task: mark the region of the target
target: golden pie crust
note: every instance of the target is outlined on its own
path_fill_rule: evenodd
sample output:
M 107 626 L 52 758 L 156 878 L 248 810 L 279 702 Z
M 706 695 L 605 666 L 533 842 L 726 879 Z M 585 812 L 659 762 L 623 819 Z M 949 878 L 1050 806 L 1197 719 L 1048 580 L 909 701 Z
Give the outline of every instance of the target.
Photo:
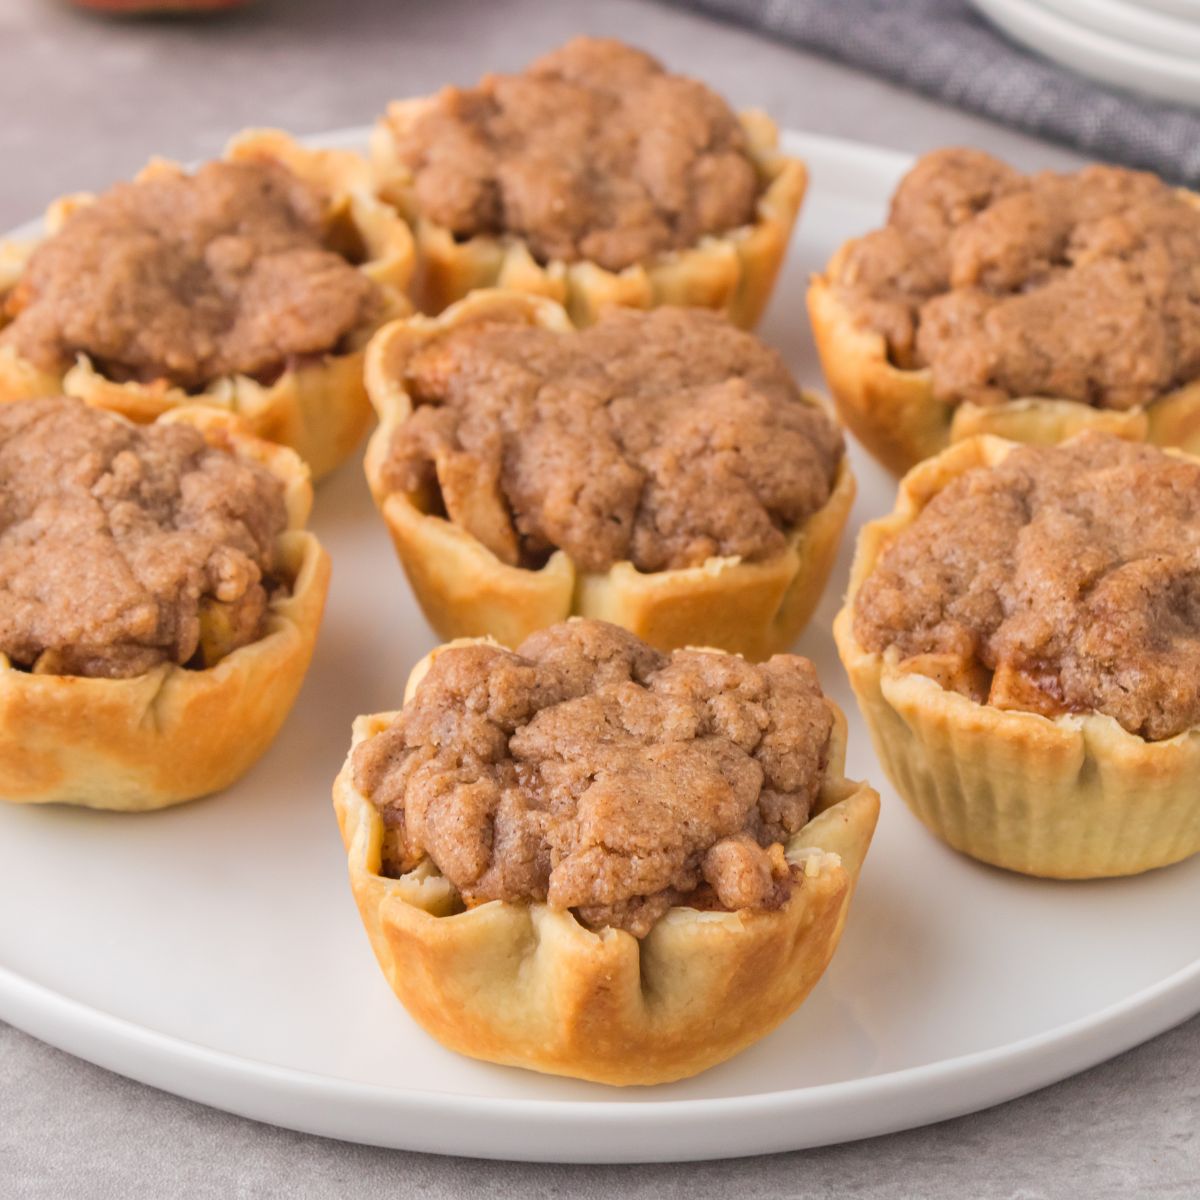
M 546 296 L 564 305 L 577 327 L 594 322 L 601 308 L 615 304 L 644 309 L 669 304 L 717 309 L 742 328 L 755 327 L 770 297 L 806 189 L 807 171 L 802 161 L 779 153 L 777 126 L 761 111 L 747 111 L 737 117 L 748 138 L 748 151 L 763 183 L 754 223 L 725 234 L 707 236 L 688 249 L 661 255 L 615 273 L 589 261 L 539 265 L 522 238 L 483 236 L 458 241 L 449 230 L 421 217 L 413 197 L 411 173 L 396 158 L 394 132 L 409 128 L 435 100 L 429 96 L 392 102 L 372 133 L 371 152 L 378 194 L 397 207 L 413 227 L 418 252 L 413 298 L 423 312 L 436 314 L 477 288 L 501 287 Z
M 522 322 L 568 333 L 572 328 L 569 316 L 556 302 L 524 293 L 495 289 L 475 293 L 435 318 L 418 316 L 392 322 L 377 334 L 367 350 L 366 386 L 380 419 L 364 460 L 367 479 L 427 620 L 443 638 L 490 636 L 513 648 L 531 633 L 570 616 L 595 617 L 622 626 L 662 651 L 700 643 L 760 660 L 790 647 L 813 614 L 829 576 L 856 491 L 847 456 L 843 456 L 829 501 L 791 534 L 786 551 L 764 562 L 744 562 L 735 557 L 713 557 L 699 567 L 644 573 L 625 561 L 600 574 L 581 574 L 564 551 L 555 552 L 540 571 L 506 565 L 465 529 L 431 512 L 433 497 L 386 490 L 382 474 L 393 432 L 414 410 L 403 384 L 407 361 L 423 344 L 451 328 L 483 320 Z
M 812 277 L 807 297 L 809 317 L 825 377 L 841 419 L 876 459 L 898 475 L 955 442 L 979 435 L 993 435 L 1024 443 L 1055 444 L 1087 428 L 1200 454 L 1200 379 L 1167 394 L 1148 405 L 1126 410 L 1103 409 L 1064 398 L 1026 397 L 995 405 L 951 404 L 935 398 L 929 369 L 904 370 L 891 364 L 884 336 L 862 324 L 838 294 L 834 283 L 852 243 L 846 243 L 833 255 L 825 274 Z
M 278 550 L 288 591 L 271 599 L 264 636 L 235 650 L 203 671 L 165 663 L 138 677 L 115 679 L 32 673 L 14 668 L 7 656 L 0 654 L 0 799 L 16 803 L 63 803 L 125 811 L 159 809 L 221 790 L 239 778 L 267 749 L 285 720 L 300 689 L 313 652 L 330 578 L 330 559 L 313 534 L 303 529 L 313 497 L 308 469 L 293 451 L 248 434 L 240 420 L 211 406 L 178 406 L 159 419 L 195 425 L 210 443 L 264 466 L 284 482 L 288 527 L 280 536 Z
M 902 481 L 894 513 L 866 525 L 860 533 L 846 601 L 834 624 L 834 637 L 885 772 L 918 819 L 955 849 L 991 864 L 1032 875 L 1059 878 L 1091 878 L 1134 874 L 1184 859 L 1200 850 L 1200 727 L 1154 743 L 1126 731 L 1115 719 L 1097 712 L 1048 717 L 977 703 L 901 661 L 894 647 L 881 654 L 867 650 L 855 639 L 852 611 L 856 595 L 888 543 L 915 519 L 933 496 L 968 469 L 999 463 L 1017 443 L 982 435 L 956 444 L 911 471 Z
M 278 130 L 246 130 L 232 139 L 224 155 L 230 161 L 276 161 L 327 195 L 330 245 L 363 258 L 359 269 L 379 286 L 385 301 L 379 319 L 352 334 L 348 351 L 308 357 L 287 367 L 276 381 L 267 386 L 241 374 L 215 379 L 196 395 L 163 381 L 118 383 L 102 376 L 84 354 L 62 374 L 43 372 L 19 357 L 11 347 L 0 348 L 0 400 L 63 393 L 143 423 L 183 405 L 204 404 L 238 414 L 254 434 L 295 449 L 308 464 L 315 480 L 328 473 L 351 453 L 368 427 L 371 411 L 362 381 L 363 351 L 370 336 L 382 323 L 412 310 L 404 295 L 415 262 L 412 233 L 391 207 L 372 197 L 368 163 L 350 150 L 309 150 Z M 15 287 L 34 244 L 8 244 L 0 248 L 0 311 L 4 296 Z M 57 231 L 71 214 L 94 199 L 90 194 L 76 194 L 56 200 L 47 211 L 44 224 L 49 235 Z M 139 180 L 179 171 L 177 164 L 155 158 L 137 175 Z
M 612 927 L 593 933 L 567 912 L 544 905 L 494 901 L 463 911 L 456 890 L 428 861 L 397 880 L 380 875 L 383 818 L 355 786 L 349 757 L 333 786 L 334 803 L 348 856 L 351 887 L 376 957 L 394 992 L 417 1022 L 443 1045 L 472 1058 L 618 1085 L 659 1083 L 694 1075 L 739 1052 L 775 1028 L 805 1000 L 837 949 L 852 895 L 875 828 L 880 801 L 870 786 L 843 778 L 846 720 L 831 702 L 834 719 L 830 758 L 814 818 L 787 843 L 786 856 L 803 870 L 787 902 L 776 911 L 701 911 L 684 907 L 671 908 L 642 941 Z M 358 717 L 351 748 L 390 724 L 395 712 Z M 414 667 L 404 694 L 407 702 L 442 647 Z

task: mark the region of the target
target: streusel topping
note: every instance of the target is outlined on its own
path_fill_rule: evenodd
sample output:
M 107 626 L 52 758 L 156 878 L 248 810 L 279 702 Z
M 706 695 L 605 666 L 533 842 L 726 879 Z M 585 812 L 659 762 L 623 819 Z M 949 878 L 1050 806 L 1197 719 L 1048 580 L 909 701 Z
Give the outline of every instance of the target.
M 741 126 L 729 106 L 702 83 L 669 73 L 650 56 L 614 40 L 580 37 L 529 65 L 520 75 L 488 75 L 473 89 L 444 88 L 412 127 L 393 131 L 398 159 L 412 172 L 417 213 L 460 236 L 515 234 L 525 239 L 537 260 L 589 260 L 616 271 L 667 251 L 692 246 L 705 234 L 725 233 L 752 222 L 761 184 Z
M 1053 716 L 1069 712 L 1097 712 L 1113 716 L 1126 730 L 1150 740 L 1167 738 L 1200 724 L 1200 463 L 1092 432 L 1057 447 L 1018 447 L 998 465 L 971 469 L 934 496 L 915 521 L 890 542 L 856 597 L 853 626 L 860 644 L 879 653 L 893 647 L 915 669 L 981 702 Z
M 370 322 L 381 302 L 376 286 L 349 261 L 324 246 L 321 198 L 303 181 L 276 164 L 209 162 L 192 176 L 180 171 L 117 186 L 74 212 L 59 232 L 38 245 L 7 305 L 11 323 L 0 334 L 0 342 L 46 371 L 63 371 L 83 352 L 106 377 L 119 381 L 164 381 L 197 389 L 224 375 L 239 374 L 268 379 L 299 356 L 335 351 L 344 336 Z
M 509 564 L 537 567 L 558 547 L 585 571 L 602 571 L 626 559 L 645 572 L 698 565 L 713 555 L 762 560 L 783 550 L 789 532 L 827 502 L 845 446 L 840 431 L 823 410 L 803 397 L 776 351 L 706 310 L 660 308 L 649 312 L 613 309 L 587 330 L 566 333 L 511 323 L 488 322 L 455 328 L 422 348 L 409 363 L 405 385 L 418 408 L 395 433 L 383 474 L 387 487 L 408 493 L 436 492 L 447 513 Z
M 1026 177 L 979 150 L 950 149 L 925 155 L 898 186 L 887 226 L 853 243 L 834 283 L 860 318 L 885 336 L 893 362 L 904 369 L 930 367 L 935 396 L 949 403 L 991 404 L 1028 396 L 1060 397 L 1104 408 L 1129 409 L 1200 378 L 1200 206 L 1152 175 L 1116 167 L 1094 166 L 1072 174 L 1040 173 Z
M 178 422 L 140 427 L 74 400 L 56 398 L 0 404 L 0 651 L 17 666 L 55 674 L 114 677 L 137 676 L 164 662 L 205 666 L 205 631 L 227 651 L 260 638 L 267 611 L 277 535 L 287 526 L 282 483 L 262 467 L 207 444 L 198 429 Z
M 614 926 L 643 937 L 667 908 L 680 903 L 733 910 L 775 908 L 787 900 L 794 879 L 782 847 L 808 820 L 828 763 L 832 716 L 809 661 L 784 654 L 757 666 L 730 654 L 686 650 L 663 656 L 626 631 L 600 621 L 576 620 L 535 633 L 515 652 L 488 643 L 446 648 L 438 655 L 414 696 L 389 727 L 358 745 L 353 756 L 354 784 L 381 810 L 385 823 L 384 870 L 401 875 L 428 857 L 470 906 L 492 900 L 541 902 L 572 911 L 591 928 Z

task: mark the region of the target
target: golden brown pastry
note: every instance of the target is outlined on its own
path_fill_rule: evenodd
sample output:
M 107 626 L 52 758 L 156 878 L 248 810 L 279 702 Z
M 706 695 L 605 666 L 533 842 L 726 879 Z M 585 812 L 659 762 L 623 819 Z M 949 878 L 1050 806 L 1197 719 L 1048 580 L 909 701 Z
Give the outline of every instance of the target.
M 564 309 L 549 300 L 515 292 L 477 291 L 437 318 L 413 317 L 384 327 L 368 348 L 367 387 L 381 420 L 365 459 L 367 477 L 429 622 L 446 638 L 489 635 L 514 646 L 535 630 L 574 614 L 620 623 L 661 649 L 700 642 L 760 659 L 790 646 L 812 614 L 828 576 L 855 491 L 840 432 L 817 401 L 799 391 L 776 352 L 714 314 L 695 309 L 615 310 L 584 331 L 574 331 Z
M 246 771 L 268 747 L 291 709 L 312 655 L 329 579 L 329 559 L 312 534 L 303 529 L 312 498 L 308 470 L 293 451 L 248 435 L 235 417 L 208 406 L 181 406 L 145 426 L 71 398 L 59 397 L 0 404 L 0 799 L 18 803 L 60 802 L 131 811 L 165 807 L 224 788 Z
M 372 154 L 379 191 L 414 225 L 418 255 L 416 298 L 421 310 L 435 314 L 476 288 L 500 286 L 548 296 L 566 306 L 577 326 L 592 322 L 602 308 L 615 304 L 646 308 L 666 303 L 717 308 L 741 326 L 753 328 L 768 300 L 805 190 L 806 172 L 801 162 L 778 153 L 776 126 L 761 112 L 735 115 L 719 96 L 697 81 L 668 73 L 655 59 L 618 41 L 581 37 L 535 61 L 519 75 L 488 75 L 473 89 L 447 88 L 433 96 L 393 102 L 375 129 Z
M 805 659 L 780 655 L 759 666 L 717 651 L 691 650 L 664 656 L 615 625 L 578 619 L 537 633 L 514 652 L 487 641 L 457 642 L 436 651 L 412 671 L 402 711 L 358 718 L 350 754 L 334 786 L 335 805 L 348 853 L 352 888 L 378 960 L 396 994 L 427 1031 L 455 1051 L 486 1060 L 614 1084 L 647 1084 L 690 1076 L 731 1056 L 770 1031 L 805 999 L 835 951 L 879 809 L 875 792 L 842 776 L 846 724 Z
M 877 458 L 898 473 L 965 436 L 989 433 L 1024 442 L 1054 443 L 1086 428 L 1196 451 L 1200 443 L 1200 200 L 1145 173 L 1099 165 L 1068 175 L 1046 172 L 1025 176 L 979 150 L 946 149 L 923 156 L 899 185 L 885 227 L 845 244 L 810 286 L 808 309 L 826 377 L 844 422 Z
M 1200 848 L 1200 460 L 1091 431 L 1055 447 L 1023 446 L 992 437 L 969 438 L 915 468 L 903 479 L 895 512 L 862 529 L 846 603 L 833 628 L 838 647 L 886 773 L 919 819 L 956 849 L 999 866 L 1039 876 L 1079 878 L 1130 874 L 1176 862 Z
M 370 196 L 367 163 L 347 150 L 308 150 L 278 131 L 246 131 L 231 142 L 225 157 L 189 175 L 176 165 L 156 159 L 131 183 L 120 184 L 101 196 L 74 195 L 52 204 L 46 219 L 47 237 L 35 244 L 6 247 L 0 258 L 0 399 L 65 392 L 138 421 L 148 421 L 180 405 L 199 403 L 238 413 L 253 433 L 296 449 L 319 478 L 343 460 L 364 434 L 371 413 L 362 382 L 362 351 L 371 333 L 385 321 L 410 310 L 403 294 L 415 261 L 411 233 L 391 208 Z

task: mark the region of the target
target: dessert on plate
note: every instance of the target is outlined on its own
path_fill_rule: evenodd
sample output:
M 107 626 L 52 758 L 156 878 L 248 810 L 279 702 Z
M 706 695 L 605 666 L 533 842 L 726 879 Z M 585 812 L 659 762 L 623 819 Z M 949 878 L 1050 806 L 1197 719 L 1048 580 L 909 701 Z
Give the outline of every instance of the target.
M 74 195 L 52 204 L 41 241 L 8 245 L 0 256 L 0 399 L 62 392 L 143 422 L 185 404 L 205 404 L 237 413 L 253 433 L 296 449 L 319 477 L 343 460 L 364 433 L 371 413 L 362 384 L 362 350 L 378 325 L 409 310 L 402 293 L 413 268 L 412 234 L 391 208 L 371 196 L 366 160 L 348 151 L 305 149 L 280 132 L 248 131 L 233 140 L 224 159 L 207 163 L 192 173 L 162 159 L 100 196 Z
M 73 398 L 53 397 L 0 403 L 0 799 L 18 803 L 60 802 L 127 811 L 160 808 L 224 788 L 244 773 L 271 743 L 291 708 L 311 658 L 328 586 L 329 558 L 304 525 L 312 500 L 308 470 L 293 451 L 247 434 L 232 415 L 208 406 L 179 406 L 149 425 L 139 425 Z
M 1181 860 L 1200 848 L 1200 459 L 1088 430 L 1057 446 L 1022 446 L 987 435 L 965 440 L 915 468 L 904 478 L 894 514 L 863 527 L 845 605 L 834 624 L 836 641 L 882 764 L 900 794 L 924 823 L 958 850 L 996 865 L 1039 876 L 1078 878 L 1132 874 Z
M 980 150 L 946 149 L 923 156 L 898 185 L 885 227 L 844 244 L 809 290 L 809 311 L 826 378 L 846 424 L 875 456 L 898 473 L 963 437 L 987 432 L 1023 442 L 1053 443 L 1089 427 L 1194 452 L 1200 450 L 1200 197 L 1171 187 L 1151 174 L 1097 165 L 1071 174 L 1021 174 Z
M 722 310 L 737 324 L 752 328 L 767 303 L 805 190 L 804 164 L 778 152 L 776 126 L 761 112 L 736 113 L 703 83 L 668 72 L 651 56 L 614 40 L 578 37 L 514 75 L 488 75 L 472 88 L 447 87 L 435 95 L 393 102 L 376 127 L 371 148 L 378 190 L 410 220 L 417 239 L 416 303 L 433 314 L 477 288 L 499 286 L 535 292 L 563 302 L 577 324 L 589 323 L 606 306 L 696 305 Z
M 476 1058 L 614 1084 L 647 1084 L 690 1076 L 735 1054 L 770 1031 L 806 998 L 835 951 L 879 809 L 874 791 L 844 778 L 845 719 L 821 691 L 811 662 L 784 654 L 758 666 L 716 650 L 681 650 L 665 656 L 615 625 L 579 618 L 535 633 L 514 652 L 484 639 L 441 646 L 413 669 L 401 711 L 360 717 L 334 792 L 355 897 L 379 963 L 400 1000 L 419 1023 L 447 1047 Z
M 599 617 L 624 626 L 661 649 L 700 643 L 763 658 L 789 647 L 811 615 L 827 579 L 855 491 L 840 430 L 817 400 L 799 391 L 778 353 L 715 313 L 697 309 L 609 310 L 592 326 L 576 331 L 560 305 L 528 294 L 491 290 L 474 293 L 439 316 L 402 319 L 381 329 L 368 348 L 367 387 L 381 420 L 366 453 L 367 477 L 425 614 L 443 638 L 490 635 L 513 647 L 535 630 L 573 615 Z

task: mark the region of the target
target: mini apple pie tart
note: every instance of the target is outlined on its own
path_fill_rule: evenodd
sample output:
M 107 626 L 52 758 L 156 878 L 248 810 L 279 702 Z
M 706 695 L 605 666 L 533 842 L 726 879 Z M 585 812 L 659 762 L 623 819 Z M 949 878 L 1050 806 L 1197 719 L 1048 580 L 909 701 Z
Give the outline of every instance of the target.
M 17 803 L 61 802 L 108 809 L 145 810 L 176 804 L 229 786 L 257 760 L 279 731 L 301 686 L 315 643 L 329 580 L 329 558 L 304 525 L 312 501 L 308 470 L 293 451 L 247 434 L 236 417 L 210 406 L 181 406 L 143 426 L 74 398 L 58 397 L 0 403 L 0 799 Z
M 965 436 L 990 433 L 1026 443 L 1055 443 L 1087 428 L 1200 453 L 1200 199 L 1146 173 L 1100 165 L 1067 175 L 1045 172 L 1026 177 L 979 150 L 948 149 L 924 156 L 898 186 L 885 227 L 844 245 L 809 289 L 809 311 L 826 378 L 845 423 L 877 458 L 898 473 Z
M 334 795 L 356 901 L 384 975 L 411 1015 L 443 1045 L 474 1058 L 613 1084 L 650 1084 L 690 1076 L 726 1059 L 767 1034 L 802 1003 L 833 957 L 878 814 L 873 789 L 842 777 L 846 722 L 823 695 L 811 662 L 783 655 L 758 666 L 719 651 L 683 650 L 664 656 L 617 626 L 577 619 L 538 632 L 514 652 L 488 641 L 462 641 L 438 649 L 412 671 L 401 712 L 360 717 Z
M 413 223 L 417 244 L 416 300 L 423 310 L 434 314 L 477 288 L 499 286 L 547 295 L 565 305 L 577 325 L 587 324 L 611 304 L 648 308 L 664 303 L 720 309 L 738 325 L 753 328 L 769 298 L 804 194 L 807 176 L 803 163 L 778 152 L 776 126 L 762 113 L 735 114 L 722 99 L 698 81 L 668 73 L 655 59 L 618 41 L 580 37 L 533 63 L 518 75 L 488 75 L 473 89 L 447 88 L 433 96 L 393 102 L 376 128 L 371 152 L 379 191 Z
M 367 477 L 426 616 L 444 638 L 489 635 L 512 647 L 543 626 L 576 614 L 612 620 L 663 650 L 698 642 L 760 659 L 790 646 L 810 618 L 827 580 L 855 491 L 840 431 L 817 400 L 800 392 L 777 353 L 717 314 L 698 309 L 612 310 L 580 332 L 554 301 L 515 292 L 482 290 L 434 318 L 417 316 L 389 324 L 368 348 L 367 387 L 380 419 L 366 458 Z
M 885 771 L 918 818 L 954 848 L 995 865 L 1038 876 L 1073 878 L 1127 875 L 1172 863 L 1200 851 L 1200 460 L 1090 430 L 1056 446 L 1022 446 L 987 435 L 965 440 L 912 470 L 902 481 L 896 511 L 862 529 L 845 607 L 835 622 L 835 639 Z
M 236 413 L 254 434 L 295 448 L 319 477 L 347 457 L 365 431 L 371 414 L 362 381 L 362 351 L 372 331 L 410 308 L 403 295 L 415 262 L 411 233 L 392 208 L 371 196 L 366 160 L 345 150 L 307 150 L 277 131 L 249 131 L 234 139 L 223 160 L 206 163 L 192 175 L 170 162 L 155 159 L 136 178 L 99 196 L 77 195 L 58 200 L 47 212 L 45 239 L 28 246 L 8 246 L 0 256 L 0 400 L 62 392 L 142 422 L 182 405 L 200 403 Z

